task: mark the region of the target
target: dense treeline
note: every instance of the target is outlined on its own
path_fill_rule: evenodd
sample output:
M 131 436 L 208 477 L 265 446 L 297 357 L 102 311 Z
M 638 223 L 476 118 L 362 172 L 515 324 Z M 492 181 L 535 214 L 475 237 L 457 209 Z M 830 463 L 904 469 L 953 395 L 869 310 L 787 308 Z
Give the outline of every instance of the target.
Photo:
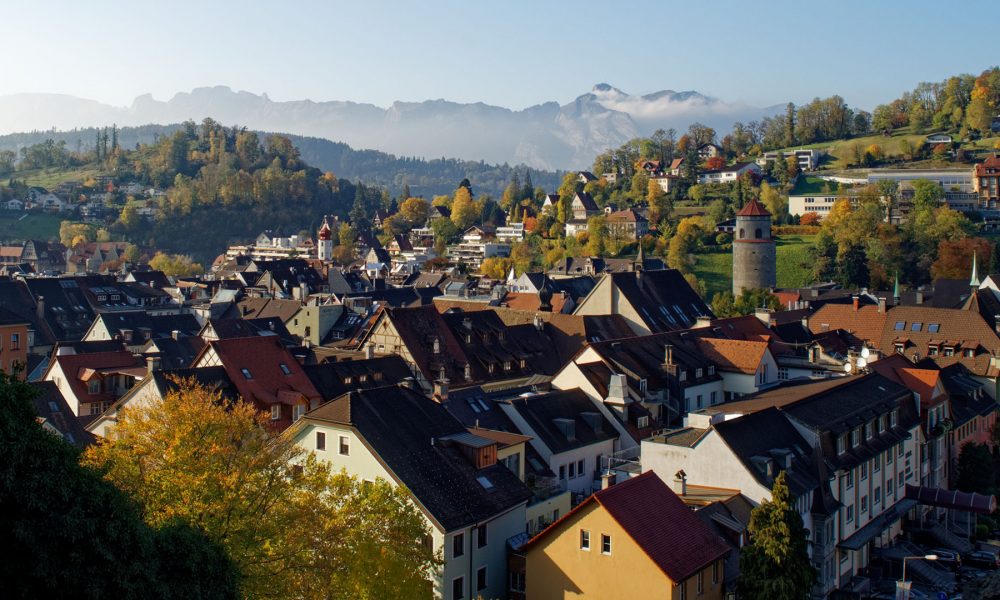
M 524 170 L 524 166 L 492 165 L 484 162 L 442 158 L 429 160 L 398 156 L 375 150 L 356 150 L 345 144 L 314 137 L 284 135 L 300 150 L 302 159 L 307 163 L 325 171 L 331 171 L 346 179 L 387 188 L 391 194 L 399 194 L 406 185 L 416 194 L 429 198 L 434 195 L 450 193 L 458 181 L 469 178 L 482 193 L 499 195 L 516 170 Z M 155 143 L 193 125 L 193 123 L 169 125 L 148 125 L 137 127 L 82 128 L 73 130 L 18 133 L 0 136 L 0 176 L 9 174 L 18 169 L 79 166 L 94 160 L 105 149 L 104 155 L 110 155 L 114 146 L 129 149 Z M 560 174 L 534 170 L 535 181 L 551 189 L 558 186 Z M 33 156 L 39 153 L 56 157 L 51 160 L 25 162 L 24 152 L 30 147 Z M 266 138 L 269 134 L 258 131 L 258 138 Z
M 993 67 L 976 76 L 968 74 L 954 76 L 938 83 L 922 83 L 892 102 L 877 106 L 872 115 L 872 128 L 877 131 L 889 132 L 902 127 L 910 126 L 916 132 L 934 130 L 956 132 L 963 138 L 981 136 L 990 132 L 993 119 L 998 116 L 1000 105 L 1000 68 Z

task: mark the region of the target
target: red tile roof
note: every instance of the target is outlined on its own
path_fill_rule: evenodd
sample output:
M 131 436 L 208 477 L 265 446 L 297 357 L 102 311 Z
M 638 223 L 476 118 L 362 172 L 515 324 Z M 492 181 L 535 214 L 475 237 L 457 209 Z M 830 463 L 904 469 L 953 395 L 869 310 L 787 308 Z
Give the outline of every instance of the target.
M 840 329 L 846 330 L 859 339 L 874 344 L 878 344 L 882 337 L 883 330 L 886 320 L 886 313 L 880 312 L 878 306 L 869 304 L 862 305 L 856 311 L 853 304 L 842 304 L 826 303 L 808 318 L 809 329 L 814 334 Z
M 771 213 L 766 210 L 763 205 L 754 198 L 737 213 L 737 216 L 771 216 Z
M 303 396 L 308 403 L 321 402 L 322 398 L 291 353 L 283 346 L 278 336 L 259 336 L 250 338 L 234 338 L 214 341 L 202 351 L 202 357 L 210 349 L 214 350 L 226 372 L 244 401 L 255 402 L 259 408 L 265 409 L 274 404 L 294 404 Z M 289 370 L 288 375 L 281 369 L 282 364 Z M 243 368 L 249 372 L 250 379 L 243 374 Z
M 917 306 L 899 306 L 889 310 L 880 339 L 880 348 L 885 356 L 897 352 L 896 345 L 897 340 L 903 343 L 902 353 L 908 360 L 929 358 L 942 368 L 959 362 L 976 375 L 992 377 L 998 375 L 990 356 L 1000 353 L 1000 338 L 994 328 L 989 325 L 977 311 L 943 308 L 921 305 Z M 946 356 L 941 350 L 936 356 L 929 356 L 929 348 L 931 340 L 961 342 L 952 356 Z M 965 350 L 971 350 L 974 356 L 966 357 Z
M 54 363 L 61 367 L 64 375 L 78 402 L 90 403 L 116 399 L 117 395 L 106 391 L 96 394 L 89 394 L 86 381 L 97 372 L 117 372 L 125 370 L 140 375 L 145 364 L 144 360 L 125 350 L 118 351 L 65 355 L 56 355 Z
M 542 538 L 561 528 L 562 524 L 591 502 L 597 502 L 610 514 L 659 568 L 674 582 L 682 582 L 730 552 L 728 545 L 718 536 L 651 470 L 626 481 L 595 493 L 567 514 L 534 537 L 526 547 L 527 551 Z
M 722 371 L 737 372 L 745 374 L 755 374 L 768 348 L 768 343 L 761 341 L 751 341 L 710 338 L 699 338 L 696 343 L 703 354 L 716 365 Z

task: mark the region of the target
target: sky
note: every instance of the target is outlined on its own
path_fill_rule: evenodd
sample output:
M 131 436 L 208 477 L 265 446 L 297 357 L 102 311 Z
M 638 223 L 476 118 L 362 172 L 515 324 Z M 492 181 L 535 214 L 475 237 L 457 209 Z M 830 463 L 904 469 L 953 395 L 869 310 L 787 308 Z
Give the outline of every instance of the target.
M 5 26 L 0 46 L 5 49 L 0 93 L 63 93 L 124 107 L 147 92 L 160 101 L 201 86 L 224 85 L 281 100 L 348 100 L 386 106 L 397 100 L 416 101 L 441 98 L 461 102 L 481 102 L 519 109 L 547 101 L 568 102 L 603 81 L 635 95 L 666 89 L 696 91 L 729 101 L 764 106 L 841 94 L 850 105 L 868 109 L 895 98 L 921 81 L 939 81 L 955 73 L 977 73 L 997 63 L 994 36 L 965 34 L 977 23 L 996 23 L 1000 17 L 1000 1 L 970 0 L 957 4 L 935 0 L 840 0 L 836 2 L 693 0 L 606 2 L 547 0 L 302 1 L 158 0 L 59 2 L 48 0 L 4 0 L 0 9 Z

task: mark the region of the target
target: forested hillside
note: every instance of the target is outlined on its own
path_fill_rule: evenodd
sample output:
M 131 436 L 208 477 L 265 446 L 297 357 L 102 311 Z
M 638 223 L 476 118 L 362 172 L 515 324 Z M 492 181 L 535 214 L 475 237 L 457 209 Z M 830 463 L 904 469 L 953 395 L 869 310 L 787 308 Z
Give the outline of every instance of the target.
M 401 157 L 374 150 L 356 150 L 347 145 L 321 138 L 285 135 L 300 151 L 302 160 L 319 169 L 332 172 L 339 178 L 387 188 L 390 194 L 397 195 L 408 185 L 413 194 L 428 197 L 453 192 L 457 183 L 464 179 L 470 180 L 480 192 L 498 196 L 512 178 L 515 169 L 523 173 L 526 166 L 494 165 L 481 162 L 444 158 L 429 160 Z M 66 131 L 38 131 L 0 136 L 0 176 L 7 174 L 23 157 L 21 150 L 51 140 L 56 144 L 61 144 L 67 155 L 85 156 L 93 151 L 98 142 L 98 136 L 104 134 L 105 128 L 85 128 Z M 133 150 L 138 145 L 152 144 L 186 127 L 195 127 L 193 123 L 163 126 L 159 125 L 113 128 L 118 147 Z M 532 170 L 531 175 L 536 183 L 548 189 L 557 188 L 561 180 L 560 173 Z M 258 138 L 265 138 L 269 133 L 257 131 Z M 19 165 L 26 169 L 34 165 Z

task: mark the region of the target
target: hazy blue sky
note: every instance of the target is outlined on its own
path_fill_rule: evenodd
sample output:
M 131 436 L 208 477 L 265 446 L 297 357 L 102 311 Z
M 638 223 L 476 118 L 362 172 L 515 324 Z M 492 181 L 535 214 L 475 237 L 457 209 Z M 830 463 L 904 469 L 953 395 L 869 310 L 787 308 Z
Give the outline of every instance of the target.
M 5 0 L 2 4 L 4 64 L 0 93 L 33 92 L 66 93 L 124 106 L 144 92 L 164 101 L 178 91 L 219 84 L 257 93 L 266 92 L 273 99 L 353 100 L 386 106 L 394 100 L 446 99 L 485 102 L 518 109 L 551 99 L 565 103 L 602 81 L 631 93 L 692 89 L 728 100 L 761 106 L 839 93 L 851 104 L 869 109 L 924 80 L 935 81 L 959 72 L 978 72 L 999 60 L 994 37 L 985 31 L 1000 20 L 1000 1 L 840 0 L 835 2 L 765 1 L 606 2 L 533 0 L 388 2 L 183 0 L 58 2 L 41 0 Z

